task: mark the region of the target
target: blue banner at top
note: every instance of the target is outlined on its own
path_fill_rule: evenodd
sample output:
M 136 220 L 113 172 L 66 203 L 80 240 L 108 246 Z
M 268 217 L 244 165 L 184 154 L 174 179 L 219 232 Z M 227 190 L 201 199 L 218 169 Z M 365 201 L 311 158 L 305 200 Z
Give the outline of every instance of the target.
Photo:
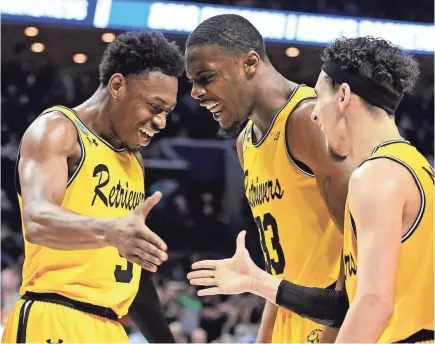
M 79 25 L 126 30 L 157 30 L 168 33 L 188 34 L 205 19 L 218 14 L 232 13 L 244 16 L 254 24 L 266 40 L 283 43 L 304 44 L 318 46 L 327 45 L 335 39 L 343 36 L 348 37 L 364 36 L 369 35 L 386 39 L 408 51 L 421 54 L 432 54 L 435 49 L 435 25 L 419 23 L 381 20 L 377 19 L 350 17 L 282 11 L 251 8 L 202 4 L 183 2 L 134 0 L 14 0 L 1 2 L 2 19 L 36 23 L 45 23 L 65 25 Z
M 95 15 L 96 0 L 7 0 L 1 2 L 1 20 L 29 23 L 36 23 L 92 27 Z

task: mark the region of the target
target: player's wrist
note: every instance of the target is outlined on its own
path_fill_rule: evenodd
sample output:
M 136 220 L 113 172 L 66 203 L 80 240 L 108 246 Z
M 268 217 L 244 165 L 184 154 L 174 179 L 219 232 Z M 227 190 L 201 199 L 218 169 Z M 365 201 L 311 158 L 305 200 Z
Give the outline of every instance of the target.
M 275 303 L 277 293 L 280 283 L 282 279 L 274 276 L 260 269 L 254 273 L 252 284 L 251 293 L 255 294 L 261 297 L 265 298 L 271 302 Z
M 116 229 L 120 227 L 117 226 L 118 220 L 119 219 L 101 219 L 99 225 L 95 226 L 94 231 L 94 238 L 101 243 L 107 246 L 115 246 Z

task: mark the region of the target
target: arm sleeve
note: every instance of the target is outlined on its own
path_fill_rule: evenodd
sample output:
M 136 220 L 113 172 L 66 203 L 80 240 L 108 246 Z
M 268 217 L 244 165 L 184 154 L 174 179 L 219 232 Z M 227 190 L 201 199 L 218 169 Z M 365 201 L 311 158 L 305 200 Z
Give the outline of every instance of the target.
M 175 343 L 175 340 L 166 320 L 163 311 L 156 289 L 150 275 L 152 274 L 147 271 L 143 270 L 142 271 L 138 293 L 129 310 L 129 316 L 137 326 L 149 343 Z
M 277 291 L 276 304 L 289 310 L 303 317 L 328 327 L 339 328 L 343 322 L 349 306 L 348 298 L 345 290 L 341 291 L 311 287 L 305 287 L 297 285 L 285 280 L 282 280 Z

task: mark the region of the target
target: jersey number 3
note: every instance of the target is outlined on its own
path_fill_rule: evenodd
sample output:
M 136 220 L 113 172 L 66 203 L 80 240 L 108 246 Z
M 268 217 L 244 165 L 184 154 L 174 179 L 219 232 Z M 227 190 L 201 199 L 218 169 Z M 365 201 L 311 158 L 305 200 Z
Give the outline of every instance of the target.
M 267 272 L 272 273 L 272 268 L 276 274 L 281 274 L 284 272 L 285 264 L 285 259 L 283 251 L 280 243 L 278 231 L 278 227 L 277 223 L 275 219 L 270 213 L 265 213 L 262 221 L 260 216 L 255 217 L 255 221 L 258 228 L 259 229 L 261 245 L 264 253 L 266 257 L 266 268 Z M 278 260 L 271 259 L 269 250 L 266 244 L 266 238 L 265 234 L 270 228 L 272 232 L 271 241 L 272 249 L 276 252 Z
M 133 277 L 133 265 L 131 262 L 127 261 L 127 266 L 126 270 L 123 270 L 121 265 L 116 265 L 115 272 L 114 270 L 114 274 L 116 281 L 116 282 L 125 283 L 130 283 Z M 121 255 L 120 256 L 123 258 Z

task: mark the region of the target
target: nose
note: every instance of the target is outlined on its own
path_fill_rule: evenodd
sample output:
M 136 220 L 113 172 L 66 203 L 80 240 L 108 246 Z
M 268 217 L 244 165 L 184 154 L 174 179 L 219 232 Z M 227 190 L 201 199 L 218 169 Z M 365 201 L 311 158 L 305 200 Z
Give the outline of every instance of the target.
M 157 114 L 159 115 L 155 115 L 152 120 L 153 128 L 154 129 L 158 131 L 164 129 L 166 126 L 166 116 L 162 114 Z
M 200 99 L 206 94 L 206 90 L 202 87 L 200 87 L 197 85 L 193 85 L 192 87 L 191 94 L 192 98 L 199 100 Z

